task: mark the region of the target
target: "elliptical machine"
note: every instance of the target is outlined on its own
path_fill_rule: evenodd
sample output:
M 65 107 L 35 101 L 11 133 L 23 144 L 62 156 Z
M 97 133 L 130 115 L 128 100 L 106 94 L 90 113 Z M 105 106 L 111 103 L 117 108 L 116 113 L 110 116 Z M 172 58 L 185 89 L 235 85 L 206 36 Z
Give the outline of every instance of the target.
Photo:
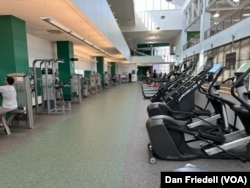
M 212 68 L 208 72 L 202 79 L 206 78 L 209 83 L 210 83 L 210 87 L 206 90 L 199 84 L 198 90 L 207 97 L 208 101 L 205 107 L 203 108 L 199 106 L 195 105 L 196 108 L 192 111 L 179 111 L 171 109 L 165 102 L 159 103 L 152 103 L 147 106 L 147 112 L 149 117 L 160 115 L 167 115 L 172 117 L 177 120 L 185 121 L 185 125 L 191 130 L 197 130 L 201 128 L 206 128 L 211 129 L 211 124 L 212 126 L 216 120 L 216 125 L 218 125 L 225 130 L 229 130 L 234 127 L 228 123 L 228 120 L 226 108 L 226 104 L 217 98 L 218 94 L 219 85 L 215 85 L 214 83 L 221 74 L 223 68 L 223 64 L 214 64 Z M 210 102 L 213 107 L 214 111 L 208 110 L 207 107 Z M 205 83 L 202 80 L 201 83 Z
M 154 116 L 148 119 L 146 123 L 146 126 L 150 141 L 148 145 L 149 153 L 149 163 L 154 164 L 156 161 L 156 157 L 165 160 L 187 161 L 200 158 L 213 159 L 237 159 L 243 162 L 250 161 L 250 127 L 248 122 L 250 121 L 250 105 L 248 100 L 240 98 L 242 95 L 249 96 L 249 92 L 245 92 L 246 90 L 242 89 L 243 93 L 235 94 L 236 88 L 242 88 L 244 84 L 243 82 L 245 77 L 250 73 L 250 62 L 246 62 L 237 70 L 235 74 L 237 78 L 236 82 L 231 86 L 231 93 L 234 98 L 239 101 L 240 105 L 235 104 L 230 101 L 228 102 L 229 106 L 239 118 L 243 126 L 243 130 L 239 130 L 225 134 L 220 134 L 220 132 L 208 132 L 200 130 L 196 132 L 190 131 L 186 127 L 179 124 L 176 120 L 169 116 L 164 115 Z M 187 140 L 186 134 L 192 137 L 193 139 Z M 197 142 L 199 145 L 197 148 Z
M 189 61 L 191 62 L 186 62 L 179 65 L 170 72 L 170 73 L 168 74 L 172 76 L 168 78 L 161 86 L 155 94 L 151 96 L 150 101 L 153 102 L 161 102 L 161 98 L 165 96 L 166 94 L 167 93 L 175 89 L 176 88 L 181 84 L 189 80 L 195 68 L 195 62 L 193 61 Z M 183 66 L 185 70 L 181 71 L 181 70 Z M 190 63 L 189 64 L 189 65 L 186 64 Z
M 189 61 L 191 62 L 185 62 L 177 66 L 175 66 L 175 68 L 167 74 L 165 76 L 157 78 L 147 78 L 150 80 L 155 83 L 157 83 L 158 86 L 145 85 L 144 83 L 142 86 L 142 92 L 145 99 L 156 100 L 158 100 L 160 96 L 170 89 L 174 82 L 179 83 L 183 80 L 188 79 L 193 71 L 195 66 L 193 61 Z M 184 70 L 182 71 L 181 69 L 183 68 Z
M 148 105 L 147 108 L 147 112 L 149 117 L 151 117 L 157 115 L 169 115 L 169 112 L 172 110 L 186 112 L 190 112 L 194 110 L 195 106 L 194 102 L 195 98 L 195 93 L 196 89 L 200 87 L 201 83 L 202 85 L 204 80 L 209 70 L 213 67 L 214 63 L 213 62 L 213 58 L 211 57 L 212 58 L 208 58 L 203 70 L 196 76 L 194 76 L 181 84 L 170 92 L 165 94 L 166 95 L 161 98 L 161 102 L 154 102 Z

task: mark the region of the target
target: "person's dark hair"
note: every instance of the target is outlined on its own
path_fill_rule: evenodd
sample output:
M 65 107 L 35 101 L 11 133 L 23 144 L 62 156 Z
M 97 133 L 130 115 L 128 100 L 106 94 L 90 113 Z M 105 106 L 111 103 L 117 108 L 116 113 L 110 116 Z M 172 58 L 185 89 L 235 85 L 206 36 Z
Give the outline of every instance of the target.
M 6 81 L 7 81 L 9 85 L 13 85 L 14 83 L 14 78 L 9 76 L 6 77 Z

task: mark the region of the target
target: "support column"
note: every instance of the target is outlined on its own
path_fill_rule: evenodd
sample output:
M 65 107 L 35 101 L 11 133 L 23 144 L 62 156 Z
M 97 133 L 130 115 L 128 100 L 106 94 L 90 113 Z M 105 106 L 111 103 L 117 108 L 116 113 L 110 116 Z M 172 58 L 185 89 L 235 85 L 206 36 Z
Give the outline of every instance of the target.
M 111 75 L 114 74 L 116 74 L 116 63 L 114 62 L 109 63 L 111 64 Z
M 60 63 L 58 66 L 59 78 L 60 82 L 62 82 L 70 84 L 70 77 L 73 72 L 74 74 L 74 69 L 75 69 L 74 65 L 74 61 L 70 61 L 72 60 L 70 59 L 74 57 L 73 50 L 73 43 L 69 41 L 57 41 L 57 57 L 64 60 L 64 63 Z M 64 88 L 63 89 L 63 96 L 65 100 L 71 100 L 71 89 L 70 87 L 66 87 Z
M 201 46 L 199 54 L 199 63 L 197 67 L 198 69 L 196 70 L 200 70 L 203 66 L 205 62 L 204 61 L 204 44 L 203 46 L 204 40 L 204 33 L 210 26 L 211 14 L 206 12 L 205 6 L 206 8 L 205 4 L 204 4 L 202 12 L 200 19 L 200 42 Z
M 9 73 L 20 72 L 29 74 L 28 50 L 27 44 L 26 29 L 26 25 L 24 21 L 20 19 L 10 15 L 5 15 L 7 16 L 0 16 L 0 68 L 1 66 L 0 73 L 0 85 L 4 84 L 4 77 Z
M 104 57 L 100 56 L 98 57 L 96 57 L 97 65 L 97 73 L 99 73 L 101 77 L 101 86 L 103 89 L 104 85 Z

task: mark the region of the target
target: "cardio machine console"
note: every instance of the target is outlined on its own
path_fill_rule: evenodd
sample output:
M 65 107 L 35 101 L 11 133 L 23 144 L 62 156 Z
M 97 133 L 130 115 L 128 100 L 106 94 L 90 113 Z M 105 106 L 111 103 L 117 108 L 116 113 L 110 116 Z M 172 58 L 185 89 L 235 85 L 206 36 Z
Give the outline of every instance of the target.
M 209 71 L 209 73 L 216 73 L 217 72 L 222 68 L 223 64 L 219 63 L 215 64 L 213 66 Z

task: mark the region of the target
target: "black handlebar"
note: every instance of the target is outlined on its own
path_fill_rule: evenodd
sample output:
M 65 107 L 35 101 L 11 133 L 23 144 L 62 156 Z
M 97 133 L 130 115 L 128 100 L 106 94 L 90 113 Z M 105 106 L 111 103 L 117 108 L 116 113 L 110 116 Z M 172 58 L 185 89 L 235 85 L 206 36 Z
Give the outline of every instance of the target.
M 250 70 L 250 69 L 249 67 L 247 71 L 246 71 L 238 77 L 238 78 L 231 88 L 231 92 L 232 96 L 233 96 L 245 107 L 246 107 L 247 110 L 250 111 L 250 105 L 248 104 L 237 95 L 236 96 L 235 89 L 242 80 L 249 74 Z
M 233 82 L 235 78 L 236 77 L 231 77 L 221 82 L 223 83 L 223 84 L 227 82 L 228 81 L 232 81 Z

